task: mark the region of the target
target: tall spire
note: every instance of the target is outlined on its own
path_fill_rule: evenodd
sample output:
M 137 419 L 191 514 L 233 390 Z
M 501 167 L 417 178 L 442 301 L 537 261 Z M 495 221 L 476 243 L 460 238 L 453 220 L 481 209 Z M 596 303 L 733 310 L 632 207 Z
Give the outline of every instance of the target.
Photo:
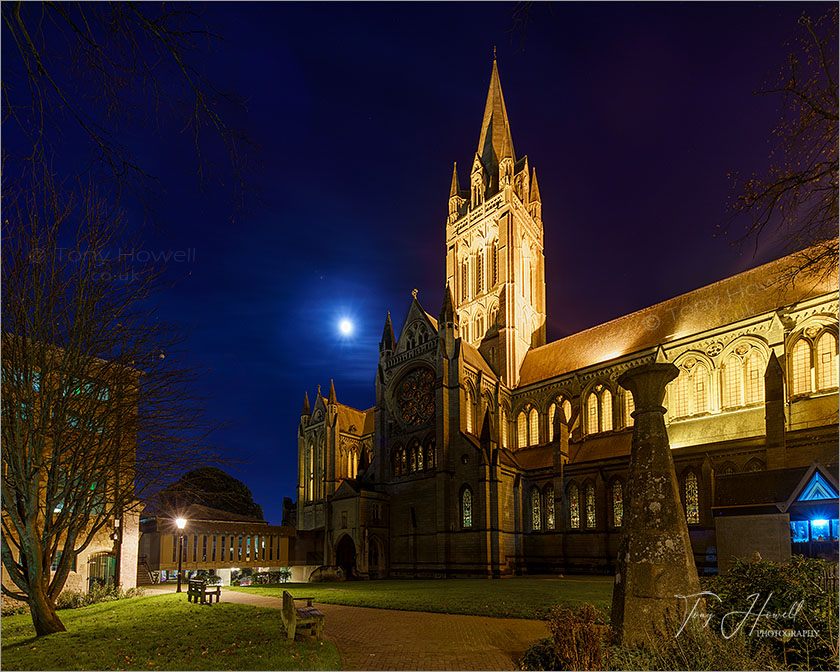
M 329 390 L 328 404 L 337 404 L 334 384 L 334 380 L 331 379 L 330 392 Z
M 510 156 L 515 160 L 515 153 L 511 135 L 508 117 L 501 87 L 497 64 L 494 57 L 490 82 L 481 129 L 477 152 L 487 170 L 493 171 L 497 168 L 502 156 L 505 141 L 509 142 Z
M 457 161 L 453 165 L 453 172 L 450 193 L 450 198 L 454 196 L 458 196 L 460 189 L 457 171 Z
M 305 416 L 309 416 L 311 414 L 310 405 L 307 392 L 305 392 L 305 396 L 302 410 L 301 415 Z
M 391 352 L 395 349 L 396 341 L 390 316 L 390 312 L 388 312 L 383 330 L 382 338 L 380 344 L 380 352 L 391 351 Z
M 439 317 L 439 323 L 442 325 L 449 323 L 454 323 L 455 319 L 455 311 L 452 293 L 448 284 L 447 285 L 444 300 Z

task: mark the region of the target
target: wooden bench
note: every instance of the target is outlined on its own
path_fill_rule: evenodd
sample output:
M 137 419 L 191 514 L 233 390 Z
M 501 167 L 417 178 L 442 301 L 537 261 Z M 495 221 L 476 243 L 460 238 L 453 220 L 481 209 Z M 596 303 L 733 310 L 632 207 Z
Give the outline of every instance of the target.
M 283 594 L 282 617 L 288 639 L 294 640 L 296 631 L 302 627 L 310 630 L 317 641 L 323 639 L 323 630 L 325 618 L 324 614 L 311 604 L 314 598 L 293 598 L 289 592 L 284 590 Z M 307 607 L 295 607 L 295 600 L 307 600 Z
M 188 601 L 207 605 L 209 597 L 209 604 L 212 604 L 214 594 L 218 603 L 220 599 L 220 585 L 209 585 L 205 579 L 190 579 L 188 587 Z

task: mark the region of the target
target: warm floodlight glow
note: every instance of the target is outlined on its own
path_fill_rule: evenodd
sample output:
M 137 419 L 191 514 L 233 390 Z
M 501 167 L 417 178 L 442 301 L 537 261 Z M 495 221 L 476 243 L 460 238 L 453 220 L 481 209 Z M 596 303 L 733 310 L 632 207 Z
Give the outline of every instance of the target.
M 343 335 L 350 335 L 353 331 L 353 324 L 350 320 L 346 319 L 342 319 L 339 323 L 339 329 Z
M 185 519 L 181 518 L 177 518 L 175 522 L 178 529 L 183 530 L 185 527 L 187 521 Z

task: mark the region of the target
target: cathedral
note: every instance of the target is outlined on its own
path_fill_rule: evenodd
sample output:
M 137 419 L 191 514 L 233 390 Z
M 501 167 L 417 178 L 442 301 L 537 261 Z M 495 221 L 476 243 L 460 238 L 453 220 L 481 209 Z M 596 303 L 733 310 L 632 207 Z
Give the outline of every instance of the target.
M 476 150 L 464 188 L 454 166 L 445 225 L 445 301 L 435 317 L 414 297 L 397 336 L 388 314 L 379 346 L 375 406 L 361 411 L 339 403 L 334 384 L 326 396 L 305 397 L 298 433 L 298 477 L 294 565 L 332 568 L 349 577 L 501 577 L 520 574 L 613 571 L 621 530 L 634 412 L 633 396 L 615 381 L 627 369 L 663 357 L 679 368 L 679 376 L 667 387 L 666 420 L 677 479 L 699 573 L 723 571 L 732 557 L 761 556 L 783 560 L 793 553 L 837 558 L 838 300 L 837 277 L 787 283 L 776 282 L 791 258 L 782 259 L 547 344 L 542 200 L 535 167 L 516 151 L 495 60 Z

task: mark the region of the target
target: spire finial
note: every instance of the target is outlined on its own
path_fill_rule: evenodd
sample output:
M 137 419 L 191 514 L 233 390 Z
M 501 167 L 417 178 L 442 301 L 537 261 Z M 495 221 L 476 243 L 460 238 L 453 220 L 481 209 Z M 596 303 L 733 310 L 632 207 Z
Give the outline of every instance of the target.
M 416 288 L 414 288 L 411 293 L 412 293 L 413 299 L 415 300 L 417 299 L 418 289 Z
M 495 44 L 493 47 L 493 60 L 496 61 L 497 59 L 497 49 Z

